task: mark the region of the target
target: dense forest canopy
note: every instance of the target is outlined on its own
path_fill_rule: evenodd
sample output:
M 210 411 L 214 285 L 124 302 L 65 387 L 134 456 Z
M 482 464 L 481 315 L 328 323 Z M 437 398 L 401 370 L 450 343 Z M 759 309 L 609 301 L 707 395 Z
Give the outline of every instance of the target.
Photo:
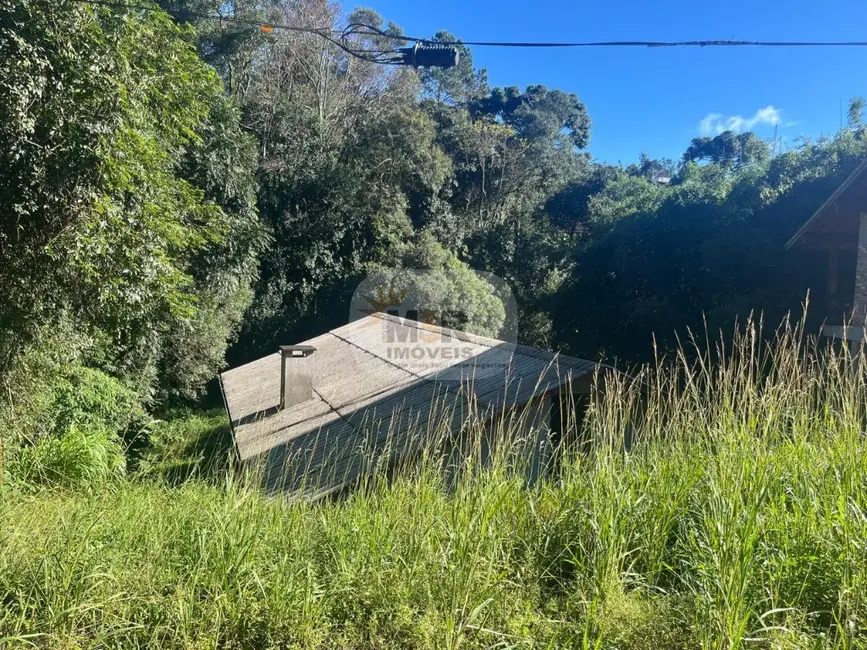
M 480 296 L 472 269 L 495 274 L 509 283 L 518 302 L 520 341 L 626 364 L 650 357 L 654 339 L 665 348 L 688 328 L 727 326 L 752 311 L 764 311 L 771 320 L 800 306 L 818 266 L 782 244 L 867 153 L 862 100 L 852 100 L 848 125 L 832 138 L 802 142 L 781 154 L 750 132 L 693 139 L 678 162 L 641 156 L 629 167 L 594 162 L 589 152 L 593 122 L 579 96 L 543 86 L 492 88 L 464 45 L 457 68 L 429 70 L 381 66 L 355 59 L 316 34 L 262 30 L 245 22 L 202 20 L 201 13 L 327 29 L 361 21 L 398 37 L 401 29 L 369 9 L 350 10 L 324 0 L 168 0 L 125 10 L 67 0 L 0 0 L 0 366 L 7 411 L 28 412 L 40 428 L 55 430 L 44 417 L 58 398 L 56 387 L 90 382 L 150 406 L 198 396 L 218 370 L 346 322 L 351 293 L 366 274 L 396 268 L 430 267 L 461 295 Z M 480 297 L 465 324 L 501 322 L 487 296 Z M 375 35 L 354 35 L 358 47 L 384 47 Z M 433 39 L 451 41 L 454 35 L 441 30 Z

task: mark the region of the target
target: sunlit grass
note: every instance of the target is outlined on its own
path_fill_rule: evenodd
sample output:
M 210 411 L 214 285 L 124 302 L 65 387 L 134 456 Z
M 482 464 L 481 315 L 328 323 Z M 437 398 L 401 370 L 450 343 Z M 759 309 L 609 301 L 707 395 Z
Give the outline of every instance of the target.
M 865 440 L 865 363 L 808 341 L 797 328 L 784 328 L 766 345 L 759 325 L 750 323 L 727 350 L 708 351 L 709 343 L 685 343 L 681 353 L 629 378 L 611 378 L 593 401 L 578 440 L 590 441 L 568 454 L 548 478 L 528 484 L 507 443 L 484 464 L 480 453 L 468 453 L 466 471 L 444 475 L 435 446 L 388 479 L 385 466 L 360 489 L 342 498 L 315 502 L 266 497 L 230 474 L 218 485 L 194 480 L 180 486 L 129 479 L 91 493 L 63 491 L 5 495 L 0 514 L 0 645 L 79 648 L 867 648 L 867 458 Z

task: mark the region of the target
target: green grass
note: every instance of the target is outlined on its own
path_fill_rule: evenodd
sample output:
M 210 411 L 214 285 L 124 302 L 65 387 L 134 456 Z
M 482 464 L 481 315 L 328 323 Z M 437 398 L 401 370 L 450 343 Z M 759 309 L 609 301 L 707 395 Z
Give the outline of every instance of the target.
M 381 478 L 346 498 L 314 503 L 266 497 L 227 473 L 222 484 L 193 479 L 176 487 L 171 481 L 126 479 L 96 491 L 44 490 L 36 494 L 6 494 L 0 509 L 0 647 L 85 648 L 867 648 L 867 443 L 865 439 L 865 365 L 855 372 L 847 359 L 802 345 L 800 332 L 786 331 L 768 348 L 750 327 L 730 353 L 682 355 L 633 381 L 609 382 L 604 400 L 595 400 L 586 422 L 590 451 L 572 454 L 557 476 L 528 486 L 504 461 L 505 453 L 484 471 L 464 472 L 456 485 L 445 485 L 435 462 L 423 463 L 388 482 Z
M 211 480 L 223 477 L 236 460 L 228 418 L 223 408 L 202 411 L 187 409 L 175 409 L 163 414 L 162 418 L 153 422 L 148 431 L 148 447 L 141 452 L 141 474 L 150 477 L 160 477 L 170 484 L 177 485 L 193 479 Z

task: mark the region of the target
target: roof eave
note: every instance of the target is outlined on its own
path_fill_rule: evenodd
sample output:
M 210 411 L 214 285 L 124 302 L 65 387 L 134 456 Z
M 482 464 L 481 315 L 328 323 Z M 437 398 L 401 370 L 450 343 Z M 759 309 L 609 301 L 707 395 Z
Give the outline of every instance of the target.
M 813 214 L 787 242 L 784 250 L 788 250 L 797 243 L 815 221 L 832 205 L 839 199 L 843 192 L 857 180 L 867 169 L 867 158 L 865 158 L 853 171 L 846 179 Z

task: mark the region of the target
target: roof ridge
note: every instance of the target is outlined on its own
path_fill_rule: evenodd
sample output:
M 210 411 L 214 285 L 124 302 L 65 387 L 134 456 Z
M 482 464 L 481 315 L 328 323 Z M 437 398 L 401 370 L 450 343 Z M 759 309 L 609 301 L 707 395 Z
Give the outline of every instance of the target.
M 504 341 L 463 331 L 422 322 L 381 312 L 375 312 L 369 316 L 397 322 L 405 326 L 436 333 L 444 333 L 456 339 L 494 349 L 503 346 L 511 346 L 514 353 L 551 362 L 561 359 L 567 362 L 580 362 L 598 365 L 594 362 L 563 354 L 558 351 L 550 351 L 514 342 Z
M 487 337 L 483 337 L 459 330 L 439 326 L 381 312 L 375 312 L 369 316 L 382 319 L 395 321 L 405 326 L 427 331 L 438 333 L 447 333 L 454 338 L 470 343 L 474 343 L 488 347 L 493 348 L 494 346 L 484 341 L 473 341 L 471 337 L 493 341 L 498 341 Z M 505 340 L 497 342 L 508 344 Z

